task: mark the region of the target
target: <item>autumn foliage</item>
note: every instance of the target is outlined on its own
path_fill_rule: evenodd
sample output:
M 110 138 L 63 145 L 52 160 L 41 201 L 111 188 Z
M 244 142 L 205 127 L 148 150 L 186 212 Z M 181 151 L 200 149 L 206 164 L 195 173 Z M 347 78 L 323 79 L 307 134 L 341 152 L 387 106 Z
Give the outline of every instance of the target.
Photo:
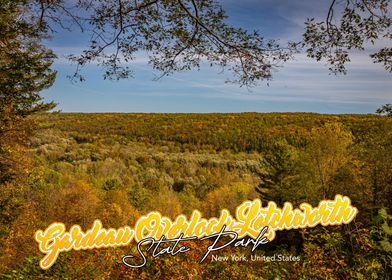
M 53 113 L 36 116 L 35 121 L 40 122 L 40 129 L 28 140 L 31 166 L 22 196 L 17 196 L 18 184 L 2 186 L 2 214 L 1 267 L 4 277 L 19 279 L 31 277 L 35 279 L 56 278 L 79 278 L 112 279 L 134 278 L 149 279 L 153 277 L 187 279 L 191 278 L 224 279 L 232 277 L 310 279 L 360 279 L 385 278 L 391 271 L 390 215 L 392 171 L 392 120 L 387 117 L 369 115 L 267 114 L 72 114 Z M 198 263 L 209 242 L 188 242 L 193 250 L 184 255 L 153 258 L 143 269 L 129 269 L 120 262 L 123 255 L 135 252 L 135 246 L 122 248 L 62 253 L 53 267 L 45 272 L 37 264 L 42 256 L 33 239 L 34 230 L 42 229 L 55 221 L 65 223 L 67 227 L 76 224 L 89 229 L 95 219 L 100 219 L 106 227 L 132 226 L 140 215 L 157 210 L 170 217 L 183 213 L 187 215 L 197 208 L 207 217 L 216 215 L 222 207 L 233 211 L 236 206 L 245 200 L 261 197 L 263 201 L 273 200 L 279 203 L 290 201 L 296 205 L 305 201 L 315 205 L 322 199 L 331 199 L 337 194 L 348 195 L 360 212 L 354 222 L 348 225 L 279 232 L 274 242 L 256 252 L 261 255 L 291 254 L 300 256 L 300 262 L 248 262 L 214 262 L 209 259 L 203 264 Z M 249 249 L 227 248 L 221 254 L 251 255 Z

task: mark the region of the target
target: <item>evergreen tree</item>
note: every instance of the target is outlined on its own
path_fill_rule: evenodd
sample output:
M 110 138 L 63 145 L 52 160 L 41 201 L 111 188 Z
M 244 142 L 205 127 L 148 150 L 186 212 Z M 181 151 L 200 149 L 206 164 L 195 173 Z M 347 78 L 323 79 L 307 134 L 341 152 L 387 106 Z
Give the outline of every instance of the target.
M 266 201 L 274 201 L 281 207 L 285 201 L 294 202 L 305 197 L 305 191 L 301 183 L 301 174 L 299 154 L 295 147 L 291 146 L 285 141 L 278 141 L 271 144 L 267 152 L 263 156 L 261 163 L 261 172 L 258 172 L 262 181 L 255 190 L 261 194 L 261 198 Z
M 54 81 L 56 73 L 50 68 L 55 55 L 40 43 L 45 30 L 33 29 L 31 23 L 27 22 L 22 15 L 25 12 L 24 1 L 17 1 L 3 0 L 0 5 L 0 172 L 0 184 L 8 181 L 18 175 L 16 166 L 17 162 L 13 157 L 14 152 L 16 145 L 24 145 L 29 135 L 33 128 L 33 123 L 29 118 L 33 113 L 46 111 L 54 107 L 54 103 L 45 103 L 40 95 L 40 91 L 52 85 Z
M 32 27 L 31 23 L 24 19 L 26 8 L 24 1 L 1 0 L 0 5 L 0 236 L 7 235 L 13 222 L 19 214 L 22 206 L 26 201 L 29 188 L 27 181 L 31 169 L 31 165 L 26 146 L 28 140 L 35 127 L 34 122 L 31 118 L 32 114 L 46 111 L 54 107 L 53 103 L 44 102 L 39 92 L 53 84 L 56 73 L 50 69 L 55 55 L 40 43 L 45 30 Z

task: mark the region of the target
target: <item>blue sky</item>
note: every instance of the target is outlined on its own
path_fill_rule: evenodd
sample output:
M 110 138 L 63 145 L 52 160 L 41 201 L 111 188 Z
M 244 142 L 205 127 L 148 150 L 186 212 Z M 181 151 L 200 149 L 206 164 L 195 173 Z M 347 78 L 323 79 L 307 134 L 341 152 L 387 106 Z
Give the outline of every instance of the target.
M 235 112 L 308 112 L 331 113 L 372 113 L 383 104 L 392 102 L 392 77 L 380 65 L 373 64 L 368 56 L 368 52 L 357 52 L 352 54 L 352 61 L 348 66 L 348 74 L 341 76 L 330 75 L 324 63 L 318 63 L 306 58 L 305 54 L 299 54 L 294 61 L 288 63 L 276 73 L 269 85 L 262 83 L 250 91 L 237 85 L 224 83 L 227 77 L 216 69 L 203 66 L 200 71 L 180 72 L 153 82 L 156 73 L 143 58 L 136 60 L 133 66 L 135 77 L 126 80 L 116 81 L 103 80 L 101 69 L 95 65 L 88 66 L 84 73 L 87 78 L 86 82 L 73 84 L 65 77 L 73 73 L 75 66 L 67 62 L 63 55 L 79 52 L 86 42 L 86 37 L 76 32 L 61 31 L 47 44 L 57 53 L 59 58 L 53 67 L 59 72 L 54 86 L 44 92 L 45 99 L 58 103 L 57 109 L 67 112 Z M 299 39 L 304 29 L 303 23 L 307 17 L 319 17 L 325 15 L 328 1 L 315 0 L 296 0 L 290 1 L 274 0 L 223 0 L 222 4 L 229 17 L 229 23 L 252 30 L 257 29 L 267 38 L 279 39 L 283 43 L 289 40 Z

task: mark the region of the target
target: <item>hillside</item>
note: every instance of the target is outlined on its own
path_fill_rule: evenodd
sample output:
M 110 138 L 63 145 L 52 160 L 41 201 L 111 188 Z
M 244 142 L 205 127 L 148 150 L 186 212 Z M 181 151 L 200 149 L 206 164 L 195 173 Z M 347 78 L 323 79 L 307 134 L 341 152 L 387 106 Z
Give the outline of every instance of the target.
M 246 272 L 249 277 L 264 276 L 267 280 L 269 273 L 292 279 L 326 277 L 348 279 L 360 273 L 366 280 L 370 274 L 382 277 L 388 274 L 388 252 L 380 242 L 389 238 L 381 225 L 386 218 L 378 213 L 380 208 L 390 212 L 392 192 L 392 118 L 369 115 L 325 115 L 305 113 L 188 114 L 100 114 L 54 113 L 35 117 L 41 126 L 29 143 L 30 151 L 34 159 L 34 170 L 30 177 L 31 191 L 19 219 L 10 226 L 17 240 L 11 238 L 6 242 L 11 253 L 7 261 L 25 260 L 25 267 L 6 275 L 16 277 L 32 274 L 39 278 L 62 273 L 68 277 L 107 275 L 107 278 L 132 277 L 150 278 L 161 267 L 165 267 L 165 277 L 185 277 L 187 271 L 194 270 L 205 278 L 212 277 L 218 269 L 224 278 L 237 276 Z M 34 265 L 41 255 L 30 241 L 35 229 L 47 227 L 52 222 L 61 221 L 68 227 L 76 223 L 87 229 L 95 219 L 100 219 L 107 228 L 133 225 L 138 217 L 151 211 L 158 211 L 172 218 L 182 213 L 188 215 L 196 208 L 206 217 L 216 216 L 225 207 L 233 213 L 236 207 L 245 200 L 259 198 L 264 202 L 272 200 L 281 205 L 287 200 L 296 205 L 304 201 L 316 205 L 321 199 L 331 199 L 337 194 L 348 195 L 360 211 L 353 225 L 280 232 L 275 241 L 259 254 L 293 254 L 302 257 L 300 262 L 252 264 L 209 262 L 200 266 L 197 261 L 199 255 L 208 244 L 195 245 L 195 255 L 186 258 L 164 257 L 151 260 L 151 265 L 138 271 L 128 269 L 121 264 L 121 258 L 129 248 L 105 249 L 94 252 L 78 252 L 62 253 L 57 263 L 48 271 L 34 271 Z M 13 251 L 14 242 L 25 244 L 23 250 Z M 230 247 L 225 253 L 251 253 Z M 28 221 L 34 221 L 33 228 Z

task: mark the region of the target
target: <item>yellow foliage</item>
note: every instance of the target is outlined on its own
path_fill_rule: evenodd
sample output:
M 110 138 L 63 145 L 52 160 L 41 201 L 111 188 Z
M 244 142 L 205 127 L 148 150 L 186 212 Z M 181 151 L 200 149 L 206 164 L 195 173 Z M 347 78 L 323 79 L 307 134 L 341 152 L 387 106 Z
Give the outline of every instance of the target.
M 139 217 L 139 212 L 132 206 L 127 197 L 127 193 L 125 191 L 117 190 L 112 190 L 107 192 L 103 200 L 101 212 L 97 216 L 102 222 L 104 226 L 116 228 L 122 227 L 126 225 L 133 226 Z
M 257 195 L 255 191 L 253 186 L 243 183 L 233 183 L 233 184 L 220 187 L 208 193 L 205 199 L 202 204 L 204 206 L 201 210 L 203 214 L 210 217 L 218 215 L 223 208 L 228 209 L 231 213 L 235 213 L 236 207 L 246 200 L 256 198 Z
M 83 227 L 89 227 L 96 218 L 96 214 L 100 203 L 98 192 L 93 187 L 82 181 L 77 181 L 66 187 L 51 189 L 48 194 L 46 209 L 41 210 L 48 217 L 44 220 L 48 223 L 59 221 L 63 222 L 65 225 L 69 226 L 77 223 Z

